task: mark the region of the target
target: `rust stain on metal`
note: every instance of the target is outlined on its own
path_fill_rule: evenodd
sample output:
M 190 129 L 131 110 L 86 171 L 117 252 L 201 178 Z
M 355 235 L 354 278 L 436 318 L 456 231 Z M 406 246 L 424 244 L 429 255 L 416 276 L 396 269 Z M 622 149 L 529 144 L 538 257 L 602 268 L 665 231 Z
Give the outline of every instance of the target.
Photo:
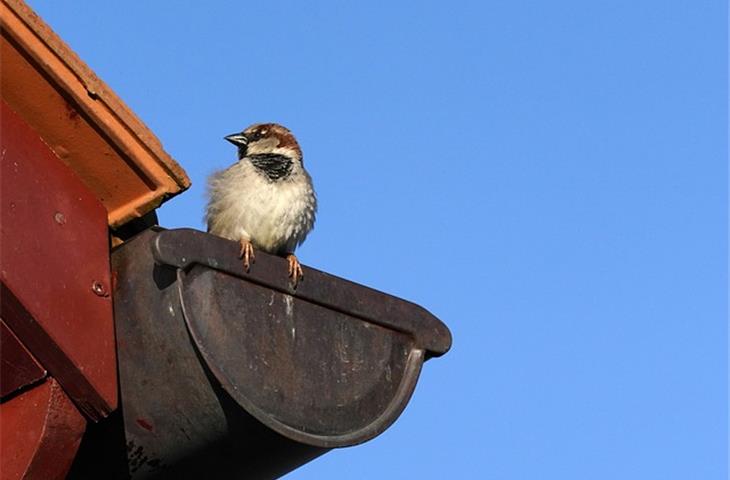
M 138 418 L 137 420 L 136 418 L 136 423 L 143 428 L 148 431 L 153 431 L 154 429 L 152 425 L 148 421 L 143 418 Z

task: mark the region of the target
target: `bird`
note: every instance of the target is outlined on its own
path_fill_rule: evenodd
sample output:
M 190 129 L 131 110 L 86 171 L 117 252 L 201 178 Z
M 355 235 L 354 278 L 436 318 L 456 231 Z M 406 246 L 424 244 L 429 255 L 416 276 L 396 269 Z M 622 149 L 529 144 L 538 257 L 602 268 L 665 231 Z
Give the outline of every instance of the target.
M 244 269 L 248 272 L 255 259 L 254 249 L 284 257 L 288 260 L 288 275 L 295 289 L 303 277 L 303 271 L 294 251 L 305 239 L 314 226 L 317 209 L 317 199 L 311 177 L 304 167 L 302 151 L 296 139 L 290 130 L 278 123 L 261 123 L 252 125 L 240 132 L 225 136 L 225 140 L 237 147 L 238 161 L 226 169 L 213 173 L 208 179 L 208 201 L 205 214 L 208 233 L 239 242 Z

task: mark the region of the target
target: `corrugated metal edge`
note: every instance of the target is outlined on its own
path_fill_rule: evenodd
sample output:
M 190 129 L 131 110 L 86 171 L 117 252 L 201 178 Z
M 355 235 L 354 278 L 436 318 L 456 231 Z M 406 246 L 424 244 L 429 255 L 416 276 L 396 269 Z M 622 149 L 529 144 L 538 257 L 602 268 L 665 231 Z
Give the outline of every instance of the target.
M 115 227 L 152 210 L 167 199 L 189 188 L 191 183 L 185 171 L 163 148 L 159 140 L 104 82 L 96 76 L 93 72 L 37 14 L 21 0 L 1 0 L 8 10 L 2 9 L 2 26 L 26 51 L 65 92 L 73 97 L 106 136 L 142 170 L 155 180 L 157 187 L 140 205 L 135 205 L 126 211 L 115 214 L 110 213 L 109 225 Z

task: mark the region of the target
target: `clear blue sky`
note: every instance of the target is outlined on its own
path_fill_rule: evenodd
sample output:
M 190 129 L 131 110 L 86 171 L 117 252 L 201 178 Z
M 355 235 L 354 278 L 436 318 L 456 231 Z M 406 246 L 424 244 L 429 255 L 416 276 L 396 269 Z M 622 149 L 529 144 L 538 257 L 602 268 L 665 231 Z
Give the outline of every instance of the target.
M 727 9 L 725 1 L 580 1 L 352 2 L 65 2 L 32 0 L 33 7 L 142 118 L 192 178 L 193 188 L 160 209 L 162 225 L 202 227 L 205 176 L 233 162 L 236 152 L 221 137 L 258 121 L 277 121 L 290 127 L 299 138 L 321 201 L 317 226 L 299 253 L 304 263 L 423 304 L 450 326 L 455 346 L 446 356 L 428 363 L 409 407 L 390 430 L 364 446 L 332 452 L 289 475 L 293 479 L 451 478 L 480 479 L 725 479 L 727 475 L 727 286 Z

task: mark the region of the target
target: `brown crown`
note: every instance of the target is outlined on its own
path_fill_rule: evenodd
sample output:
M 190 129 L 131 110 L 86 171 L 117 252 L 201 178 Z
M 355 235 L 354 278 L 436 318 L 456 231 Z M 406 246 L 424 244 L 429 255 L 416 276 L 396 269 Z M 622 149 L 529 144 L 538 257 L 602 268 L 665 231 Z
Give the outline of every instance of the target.
M 288 147 L 298 152 L 301 158 L 301 149 L 296 139 L 290 130 L 283 126 L 275 123 L 253 124 L 242 132 L 252 141 L 256 141 L 257 138 L 269 138 L 274 137 L 279 140 L 278 146 L 284 148 Z

